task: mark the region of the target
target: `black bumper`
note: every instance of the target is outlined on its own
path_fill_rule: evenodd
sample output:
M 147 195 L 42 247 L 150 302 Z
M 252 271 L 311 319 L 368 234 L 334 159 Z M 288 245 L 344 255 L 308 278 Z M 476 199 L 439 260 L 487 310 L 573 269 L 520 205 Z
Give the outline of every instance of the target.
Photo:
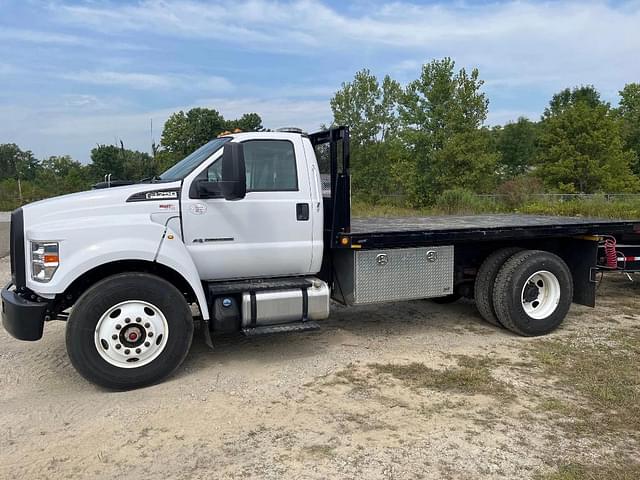
M 49 303 L 41 302 L 34 302 L 23 298 L 14 291 L 10 290 L 11 284 L 9 284 L 1 291 L 2 307 L 2 323 L 6 331 L 14 337 L 20 340 L 34 341 L 42 338 L 45 319 L 45 313 Z

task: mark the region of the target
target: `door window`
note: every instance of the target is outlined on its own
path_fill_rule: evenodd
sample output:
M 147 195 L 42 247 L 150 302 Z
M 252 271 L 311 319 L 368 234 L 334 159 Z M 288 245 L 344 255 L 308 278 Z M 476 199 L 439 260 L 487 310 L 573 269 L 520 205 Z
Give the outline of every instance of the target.
M 282 140 L 252 140 L 244 143 L 244 153 L 247 181 L 247 191 L 298 191 L 298 186 L 296 165 L 293 145 L 290 141 Z
M 297 191 L 298 187 L 295 157 L 293 144 L 289 141 L 283 140 L 252 140 L 243 143 L 247 186 L 247 191 Z M 207 180 L 211 182 L 217 182 L 222 180 L 221 171 L 221 161 L 217 160 L 206 170 Z

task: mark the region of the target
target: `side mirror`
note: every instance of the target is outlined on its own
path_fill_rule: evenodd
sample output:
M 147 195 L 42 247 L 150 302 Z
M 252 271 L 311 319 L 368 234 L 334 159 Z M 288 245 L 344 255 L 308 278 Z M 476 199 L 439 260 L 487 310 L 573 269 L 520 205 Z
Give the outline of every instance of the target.
M 223 151 L 221 171 L 222 180 L 219 183 L 222 194 L 226 200 L 238 200 L 246 197 L 246 175 L 244 159 L 243 146 L 241 143 L 233 142 L 228 142 L 224 144 Z

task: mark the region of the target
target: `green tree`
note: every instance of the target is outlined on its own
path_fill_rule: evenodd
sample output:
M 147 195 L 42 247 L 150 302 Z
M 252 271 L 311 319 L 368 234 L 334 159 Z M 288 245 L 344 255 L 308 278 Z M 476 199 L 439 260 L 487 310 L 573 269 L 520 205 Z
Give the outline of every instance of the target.
M 330 102 L 335 124 L 349 126 L 352 145 L 356 147 L 379 140 L 384 141 L 387 137 L 396 133 L 398 125 L 397 107 L 401 92 L 400 84 L 386 75 L 381 86 L 376 77 L 368 69 L 363 69 L 355 74 L 353 81 L 343 83 L 340 90 L 336 92 Z
M 239 119 L 226 121 L 225 126 L 226 130 L 232 131 L 236 129 L 239 129 L 245 132 L 259 131 L 263 130 L 262 121 L 261 117 L 256 113 L 249 113 L 241 116 Z
M 32 180 L 35 178 L 38 168 L 38 163 L 31 151 L 22 151 L 17 144 L 0 144 L 0 181 L 5 180 L 11 180 L 11 183 L 15 182 L 16 192 L 20 202 L 24 200 L 23 182 Z
M 18 145 L 13 143 L 9 144 L 0 144 L 0 179 L 31 180 L 35 177 L 38 166 L 38 162 L 30 150 L 22 151 Z
M 543 113 L 543 118 L 547 118 L 553 115 L 557 115 L 579 103 L 594 108 L 604 103 L 600 100 L 600 95 L 593 85 L 584 85 L 573 89 L 567 88 L 553 95 L 548 106 Z
M 35 180 L 38 186 L 44 190 L 46 189 L 50 195 L 60 195 L 89 189 L 91 185 L 91 180 L 89 168 L 74 160 L 68 156 L 53 156 L 40 162 L 40 166 Z
M 165 123 L 161 137 L 160 148 L 154 151 L 155 164 L 159 173 L 165 170 L 206 143 L 215 138 L 224 131 L 233 131 L 237 129 L 244 131 L 263 131 L 262 118 L 256 113 L 248 113 L 235 120 L 227 120 L 215 109 L 196 107 L 186 112 L 180 111 L 172 114 Z
M 635 191 L 638 187 L 638 180 L 631 174 L 630 165 L 634 157 L 630 150 L 625 149 L 620 130 L 620 122 L 608 104 L 599 99 L 599 94 L 591 87 L 581 87 L 571 91 L 567 89 L 554 96 L 544 114 L 540 132 L 536 174 L 549 188 L 569 193 L 619 192 Z
M 353 81 L 343 83 L 340 90 L 335 93 L 330 102 L 335 124 L 350 126 L 351 154 L 351 161 L 354 189 L 356 193 L 377 196 L 394 190 L 391 172 L 395 157 L 401 147 L 396 136 L 399 124 L 397 110 L 401 89 L 400 84 L 386 75 L 381 84 L 369 70 L 364 69 L 356 73 Z
M 635 174 L 640 176 L 640 83 L 631 83 L 626 85 L 620 92 L 620 101 L 618 111 L 622 122 L 621 127 L 622 136 L 626 147 L 635 153 L 635 157 L 632 162 L 632 169 Z
M 493 131 L 496 133 L 496 146 L 500 154 L 498 169 L 504 179 L 507 180 L 527 173 L 533 165 L 536 156 L 537 124 L 521 116 L 517 121 L 508 123 L 501 128 Z
M 456 74 L 454 61 L 447 57 L 423 65 L 420 77 L 407 86 L 400 105 L 400 118 L 403 130 L 402 137 L 410 153 L 399 167 L 398 171 L 406 190 L 415 204 L 432 203 L 440 192 L 456 187 L 463 187 L 476 191 L 486 191 L 495 184 L 494 177 L 498 155 L 493 147 L 490 131 L 482 128 L 488 112 L 488 99 L 480 90 L 483 84 L 477 69 L 473 69 L 469 75 L 463 67 Z
M 222 132 L 226 130 L 227 125 L 222 115 L 217 111 L 213 109 L 203 108 L 197 107 L 190 110 L 186 113 L 182 111 L 176 112 L 169 117 L 164 126 L 161 138 L 161 144 L 162 148 L 176 156 L 176 159 L 181 158 L 189 154 L 201 146 L 213 139 Z
M 144 152 L 126 149 L 121 142 L 121 146 L 111 145 L 99 145 L 91 150 L 91 158 L 92 162 L 90 167 L 94 181 L 101 181 L 105 175 L 111 174 L 111 180 L 120 179 L 135 180 L 157 174 L 156 163 L 150 155 Z

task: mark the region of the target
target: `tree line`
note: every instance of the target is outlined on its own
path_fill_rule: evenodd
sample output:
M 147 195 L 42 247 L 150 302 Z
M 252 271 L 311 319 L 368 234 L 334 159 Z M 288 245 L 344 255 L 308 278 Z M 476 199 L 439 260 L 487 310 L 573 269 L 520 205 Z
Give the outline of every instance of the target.
M 186 112 L 180 111 L 170 116 L 164 126 L 159 145 L 153 144 L 149 153 L 126 148 L 122 141 L 116 145 L 99 144 L 91 150 L 89 164 L 83 164 L 66 155 L 62 156 L 54 156 L 41 160 L 36 159 L 31 151 L 22 149 L 16 144 L 0 144 L 0 210 L 13 208 L 17 205 L 44 198 L 89 189 L 93 185 L 104 180 L 106 175 L 111 174 L 111 180 L 138 180 L 157 175 L 222 132 L 240 129 L 244 131 L 257 131 L 263 129 L 261 117 L 255 113 L 244 114 L 239 119 L 227 120 L 216 110 L 205 108 L 194 108 Z
M 640 83 L 629 83 L 619 93 L 619 105 L 614 107 L 602 99 L 600 93 L 591 85 L 567 88 L 553 95 L 538 121 L 524 118 L 493 128 L 486 125 L 489 104 L 478 70 L 457 69 L 452 58 L 442 58 L 423 65 L 418 78 L 403 86 L 388 75 L 380 81 L 367 69 L 357 72 L 352 80 L 342 84 L 330 101 L 334 124 L 351 126 L 351 158 L 354 195 L 370 203 L 380 202 L 388 194 L 400 194 L 410 206 L 429 206 L 444 193 L 454 190 L 477 193 L 503 193 L 510 196 L 540 192 L 579 193 L 640 192 Z M 159 145 L 153 144 L 149 153 L 129 149 L 121 142 L 115 145 L 98 145 L 91 150 L 91 162 L 85 165 L 67 156 L 55 156 L 41 160 L 14 144 L 0 144 L 0 209 L 41 198 L 87 189 L 110 173 L 113 179 L 138 179 L 157 175 L 222 132 L 230 130 L 259 131 L 264 129 L 260 115 L 250 112 L 235 120 L 226 120 L 216 109 L 194 108 L 172 114 L 164 125 Z
M 640 188 L 640 83 L 629 83 L 620 92 L 619 106 L 613 108 L 592 85 L 567 88 L 554 95 L 538 121 L 522 118 L 502 126 L 486 127 L 489 100 L 481 88 L 483 83 L 477 70 L 456 69 L 453 59 L 443 58 L 423 65 L 419 77 L 404 87 L 387 75 L 381 82 L 367 69 L 358 72 L 350 82 L 346 82 L 330 101 L 335 123 L 351 125 L 353 186 L 358 195 L 374 202 L 392 192 L 404 194 L 412 206 L 429 206 L 445 191 L 459 189 L 479 193 L 502 193 L 506 194 L 554 192 L 561 193 L 638 192 Z

